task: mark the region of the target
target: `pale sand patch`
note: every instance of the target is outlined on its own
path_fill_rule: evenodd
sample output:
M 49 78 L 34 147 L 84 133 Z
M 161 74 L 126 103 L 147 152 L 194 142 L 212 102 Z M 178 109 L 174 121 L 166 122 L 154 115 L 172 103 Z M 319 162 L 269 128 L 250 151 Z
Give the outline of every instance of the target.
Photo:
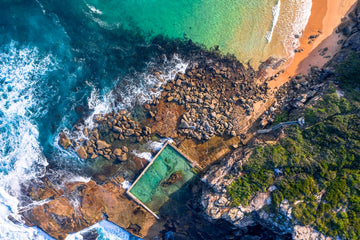
M 287 66 L 284 73 L 279 76 L 276 80 L 270 82 L 269 86 L 273 89 L 280 86 L 289 80 L 289 77 L 299 74 L 306 74 L 312 66 L 322 67 L 330 58 L 324 58 L 324 56 L 329 56 L 331 57 L 342 47 L 336 43 L 344 36 L 335 33 L 337 26 L 341 23 L 341 19 L 349 13 L 357 1 L 358 0 L 314 0 L 313 2 L 310 19 L 300 40 L 300 47 L 297 49 L 303 49 L 302 53 L 295 53 L 294 59 L 289 59 L 285 66 Z M 308 44 L 310 35 L 321 34 L 310 44 Z M 323 57 L 319 55 L 319 50 L 325 48 L 326 46 L 328 49 Z

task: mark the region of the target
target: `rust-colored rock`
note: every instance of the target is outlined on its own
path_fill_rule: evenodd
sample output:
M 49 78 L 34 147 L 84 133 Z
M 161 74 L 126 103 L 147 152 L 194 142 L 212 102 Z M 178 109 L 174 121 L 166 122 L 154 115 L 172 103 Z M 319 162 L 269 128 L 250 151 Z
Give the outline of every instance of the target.
M 118 157 L 121 156 L 122 152 L 122 150 L 118 148 L 114 149 L 113 153 Z
M 155 121 L 153 123 L 152 129 L 151 133 L 156 133 L 164 137 L 169 137 L 174 138 L 178 136 L 176 129 L 180 116 L 185 113 L 183 106 L 178 105 L 174 103 L 172 103 L 160 101 L 160 102 L 157 107 L 158 112 L 155 117 Z
M 133 201 L 128 199 L 125 195 L 125 189 L 116 186 L 113 182 L 108 182 L 103 185 L 98 185 L 93 180 L 86 183 L 69 184 L 69 189 L 76 190 L 73 194 L 69 194 L 57 197 L 53 200 L 42 205 L 36 206 L 28 210 L 21 212 L 28 226 L 34 225 L 39 227 L 53 237 L 57 239 L 64 239 L 70 233 L 79 231 L 96 223 L 102 220 L 104 213 L 108 216 L 108 220 L 116 224 L 125 229 L 127 229 L 134 224 L 140 227 L 133 230 L 133 234 L 143 237 L 146 235 L 150 227 L 155 223 L 156 219 L 148 212 Z M 73 199 L 69 199 L 65 196 L 71 196 L 79 201 L 79 205 L 74 206 L 72 203 Z
M 105 142 L 106 141 L 99 140 L 95 143 L 97 144 L 97 148 L 100 149 L 109 148 L 111 145 Z
M 84 147 L 82 146 L 80 147 L 79 147 L 77 151 L 76 151 L 79 157 L 84 160 L 88 158 L 88 155 Z
M 128 157 L 126 153 L 122 153 L 119 157 L 118 155 L 118 159 L 121 161 L 126 161 Z
M 144 108 L 147 110 L 150 110 L 151 108 L 152 107 L 148 104 L 144 104 Z
M 122 151 L 126 153 L 129 151 L 127 147 L 126 146 L 122 146 Z
M 93 154 L 94 153 L 94 149 L 91 147 L 87 147 L 87 153 L 89 154 Z
M 59 145 L 63 147 L 65 149 L 66 149 L 71 146 L 71 142 L 67 136 L 64 132 L 61 132 L 59 135 L 60 139 L 59 140 Z
M 117 126 L 113 126 L 112 130 L 116 133 L 122 133 L 123 130 L 121 130 L 123 129 Z

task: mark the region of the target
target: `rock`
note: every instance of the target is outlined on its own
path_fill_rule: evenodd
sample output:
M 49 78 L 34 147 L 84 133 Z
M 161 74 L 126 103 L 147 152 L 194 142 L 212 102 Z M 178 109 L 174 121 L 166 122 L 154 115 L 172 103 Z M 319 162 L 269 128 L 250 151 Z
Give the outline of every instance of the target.
M 94 115 L 94 119 L 93 117 L 94 121 L 99 122 L 101 122 L 102 119 L 101 114 L 98 114 Z
M 66 149 L 71 146 L 71 142 L 67 136 L 64 132 L 62 132 L 58 135 L 60 136 L 59 143 L 59 145 L 63 147 L 65 149 Z
M 218 199 L 215 203 L 216 206 L 221 207 L 225 206 L 228 202 L 228 199 L 224 196 L 222 196 L 222 197 Z
M 221 213 L 220 208 L 216 207 L 214 207 L 210 209 L 210 217 L 213 219 L 219 219 L 221 217 Z
M 151 106 L 150 105 L 145 103 L 144 106 L 144 107 L 146 110 L 150 110 L 151 108 Z
M 179 78 L 177 81 L 176 79 L 176 84 L 177 86 L 181 86 L 182 82 Z
M 88 147 L 87 149 L 87 153 L 90 154 L 94 153 L 94 149 L 92 147 Z
M 150 135 L 151 133 L 151 128 L 147 126 L 146 125 L 143 129 L 143 134 L 146 135 Z
M 151 118 L 155 117 L 155 114 L 151 111 L 149 111 L 149 114 Z
M 99 139 L 99 134 L 97 130 L 96 129 L 91 132 L 91 133 L 94 138 L 95 139 Z
M 328 240 L 332 239 L 330 237 L 326 237 L 322 234 L 317 231 L 311 227 L 309 226 L 305 226 L 295 225 L 294 230 L 292 236 L 294 240 Z
M 90 158 L 93 159 L 97 158 L 99 156 L 95 154 L 92 154 Z
M 133 133 L 135 133 L 133 129 L 126 129 L 124 135 L 126 136 L 130 136 L 135 134 Z
M 80 148 L 79 147 L 77 151 L 76 151 L 79 157 L 84 160 L 88 158 L 88 155 L 84 147 L 82 145 Z
M 105 141 L 99 140 L 95 143 L 97 144 L 97 149 L 101 149 L 108 148 L 112 145 L 106 143 Z
M 227 216 L 230 220 L 234 222 L 240 220 L 238 219 L 242 219 L 244 217 L 244 213 L 237 208 L 232 208 L 228 211 Z
M 171 174 L 168 180 L 162 183 L 163 188 L 168 186 L 176 183 L 182 180 L 183 176 L 183 174 L 181 170 L 176 172 L 175 172 Z
M 83 131 L 83 134 L 86 136 L 88 136 L 88 129 L 85 127 Z
M 122 153 L 119 157 L 118 155 L 118 159 L 121 161 L 126 161 L 127 159 L 128 158 L 126 153 Z
M 170 102 L 175 98 L 171 96 L 167 98 L 167 101 Z
M 126 153 L 129 151 L 127 147 L 126 146 L 122 146 L 122 151 Z
M 117 157 L 121 156 L 122 152 L 122 150 L 118 148 L 116 148 L 113 152 Z
M 112 129 L 115 133 L 122 133 L 123 130 L 121 130 L 123 129 L 117 126 L 113 126 Z

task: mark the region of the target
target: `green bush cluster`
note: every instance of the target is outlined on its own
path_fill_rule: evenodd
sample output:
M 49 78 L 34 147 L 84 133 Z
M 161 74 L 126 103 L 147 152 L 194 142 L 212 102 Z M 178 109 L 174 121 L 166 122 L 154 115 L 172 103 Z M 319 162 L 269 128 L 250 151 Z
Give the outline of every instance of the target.
M 265 191 L 270 185 L 275 185 L 277 189 L 272 192 L 271 211 L 278 211 L 280 203 L 286 198 L 293 208 L 292 214 L 295 220 L 301 224 L 306 225 L 310 224 L 323 233 L 330 236 L 339 236 L 345 239 L 360 239 L 360 120 L 356 112 L 358 104 L 354 99 L 339 98 L 334 91 L 330 90 L 315 106 L 307 109 L 305 115 L 308 127 L 301 129 L 296 126 L 287 129 L 287 136 L 274 145 L 267 145 L 256 148 L 251 156 L 241 169 L 242 175 L 228 186 L 228 193 L 234 205 L 247 205 L 252 196 L 259 191 Z

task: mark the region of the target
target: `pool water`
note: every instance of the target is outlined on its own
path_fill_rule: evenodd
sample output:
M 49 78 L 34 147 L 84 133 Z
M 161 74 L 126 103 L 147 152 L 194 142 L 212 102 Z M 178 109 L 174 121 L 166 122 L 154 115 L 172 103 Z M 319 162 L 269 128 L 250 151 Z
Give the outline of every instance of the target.
M 193 170 L 190 162 L 173 147 L 170 145 L 166 145 L 158 156 L 154 159 L 152 163 L 140 177 L 130 190 L 130 193 L 133 195 L 155 213 L 159 212 L 159 209 L 171 198 L 180 198 L 182 194 L 178 194 L 186 184 L 192 180 L 196 175 Z M 170 183 L 169 178 L 176 178 L 176 180 Z

